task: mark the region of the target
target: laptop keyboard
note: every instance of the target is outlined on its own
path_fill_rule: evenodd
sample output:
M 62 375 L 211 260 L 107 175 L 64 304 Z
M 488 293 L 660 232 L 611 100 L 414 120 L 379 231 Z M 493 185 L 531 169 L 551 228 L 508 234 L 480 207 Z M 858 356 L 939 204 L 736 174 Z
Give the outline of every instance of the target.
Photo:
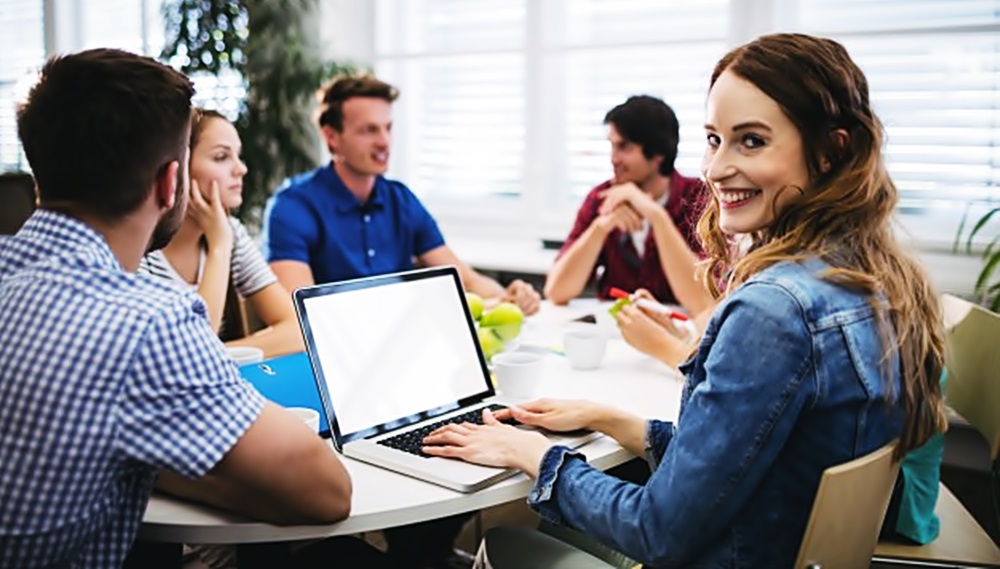
M 494 412 L 505 409 L 505 405 L 491 404 L 486 406 L 427 425 L 417 429 L 378 441 L 376 443 L 423 457 L 431 456 L 422 452 L 423 439 L 433 431 L 445 425 L 455 423 L 465 423 L 482 424 L 482 409 L 487 408 Z M 513 425 L 519 424 L 512 418 L 501 422 Z

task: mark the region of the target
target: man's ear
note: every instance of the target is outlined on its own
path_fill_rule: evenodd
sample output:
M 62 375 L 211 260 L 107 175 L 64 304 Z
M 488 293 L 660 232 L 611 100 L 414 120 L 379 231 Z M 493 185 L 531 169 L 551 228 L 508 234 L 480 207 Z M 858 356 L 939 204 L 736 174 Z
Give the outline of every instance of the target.
M 658 173 L 660 170 L 661 163 L 665 160 L 665 156 L 658 154 L 654 154 L 650 162 L 653 162 L 655 166 L 655 169 Z
M 336 154 L 336 149 L 338 145 L 340 132 L 339 134 L 331 125 L 321 125 L 321 131 L 328 150 L 331 155 Z
M 179 161 L 174 160 L 161 169 L 157 177 L 155 184 L 155 190 L 159 207 L 164 210 L 172 208 L 178 198 L 177 193 L 183 189 L 179 187 L 179 181 L 178 174 L 180 167 Z
M 831 131 L 830 135 L 834 151 L 835 156 L 842 157 L 849 143 L 849 136 L 846 130 L 842 128 L 838 128 Z M 822 173 L 827 173 L 831 168 L 831 163 L 829 158 L 825 156 L 820 159 L 820 165 Z

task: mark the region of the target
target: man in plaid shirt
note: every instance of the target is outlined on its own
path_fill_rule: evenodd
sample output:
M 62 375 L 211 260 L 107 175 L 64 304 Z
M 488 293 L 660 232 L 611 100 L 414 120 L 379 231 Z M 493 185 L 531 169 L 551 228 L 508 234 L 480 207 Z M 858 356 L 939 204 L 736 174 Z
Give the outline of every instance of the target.
M 18 116 L 19 134 L 38 184 L 39 208 L 18 234 L 0 243 L 0 567 L 120 567 L 135 536 L 154 482 L 173 493 L 275 523 L 332 523 L 349 515 L 351 489 L 349 477 L 336 456 L 296 418 L 265 400 L 241 378 L 206 322 L 204 302 L 193 293 L 160 279 L 134 274 L 142 255 L 168 241 L 184 213 L 192 83 L 183 75 L 150 59 L 115 50 L 101 49 L 50 59 Z
M 696 229 L 707 195 L 701 180 L 683 176 L 675 168 L 679 137 L 679 123 L 672 109 L 661 99 L 646 95 L 631 96 L 607 113 L 604 122 L 607 126 L 614 177 L 590 190 L 578 211 L 574 224 L 547 277 L 544 290 L 546 298 L 557 304 L 564 304 L 581 293 L 590 281 L 596 280 L 598 298 L 609 299 L 612 287 L 631 292 L 642 287 L 662 302 L 681 304 L 690 314 L 697 314 L 713 305 L 711 297 L 694 275 L 700 249 Z

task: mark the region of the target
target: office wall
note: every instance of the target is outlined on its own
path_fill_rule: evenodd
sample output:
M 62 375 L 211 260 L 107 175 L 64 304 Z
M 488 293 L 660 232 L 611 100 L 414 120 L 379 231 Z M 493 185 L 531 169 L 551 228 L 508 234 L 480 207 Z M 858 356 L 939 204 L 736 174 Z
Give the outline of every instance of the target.
M 373 63 L 375 51 L 374 24 L 375 2 L 367 0 L 324 0 L 320 2 L 319 27 L 319 35 L 323 55 L 329 59 L 343 61 L 350 61 L 362 66 L 369 66 Z

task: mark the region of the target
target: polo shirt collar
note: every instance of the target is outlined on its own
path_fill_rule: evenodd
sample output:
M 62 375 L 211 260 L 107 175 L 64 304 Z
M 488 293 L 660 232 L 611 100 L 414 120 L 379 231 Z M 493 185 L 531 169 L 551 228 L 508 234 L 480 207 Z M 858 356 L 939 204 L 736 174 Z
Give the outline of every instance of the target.
M 329 187 L 333 190 L 331 194 L 334 200 L 336 212 L 343 213 L 374 209 L 385 209 L 385 191 L 386 180 L 380 175 L 376 177 L 373 189 L 366 204 L 362 204 L 352 192 L 345 185 L 331 162 L 328 167 L 323 169 L 322 176 L 329 183 Z

